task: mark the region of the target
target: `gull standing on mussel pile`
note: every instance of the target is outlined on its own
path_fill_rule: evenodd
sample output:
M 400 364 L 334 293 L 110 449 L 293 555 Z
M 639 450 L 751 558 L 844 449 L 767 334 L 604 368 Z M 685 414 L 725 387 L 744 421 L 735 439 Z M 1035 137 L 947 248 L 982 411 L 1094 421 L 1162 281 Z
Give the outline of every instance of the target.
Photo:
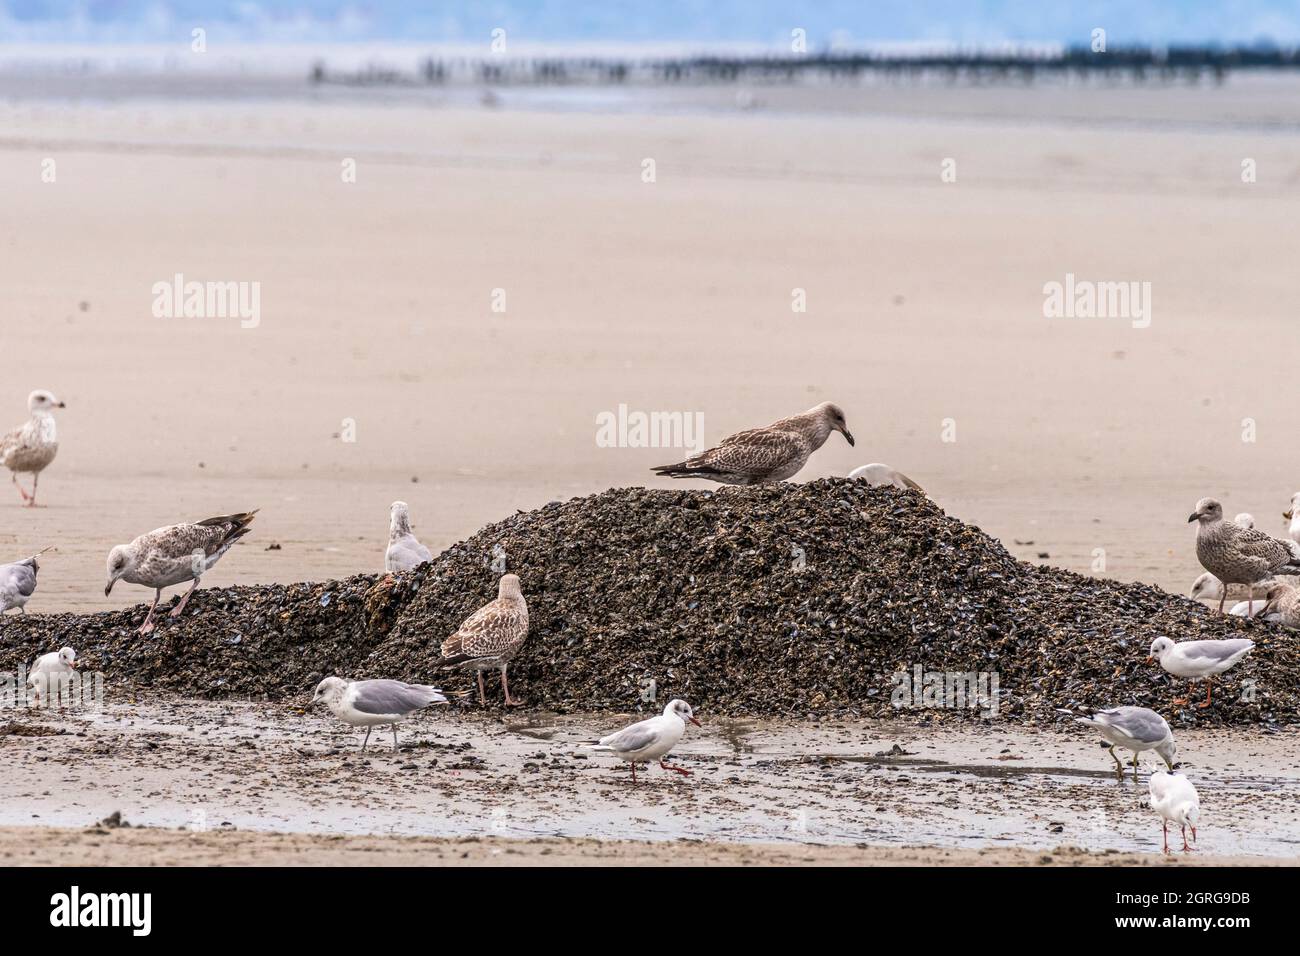
M 526 640 L 528 632 L 528 610 L 517 574 L 504 574 L 499 581 L 498 597 L 478 610 L 463 622 L 457 632 L 442 642 L 441 649 L 444 666 L 476 671 L 481 704 L 486 704 L 483 671 L 499 667 L 506 706 L 516 706 L 524 703 L 509 696 L 506 668 Z
M 1205 679 L 1207 686 L 1207 698 L 1199 707 L 1203 708 L 1211 706 L 1212 676 L 1227 671 L 1254 648 L 1254 641 L 1243 638 L 1220 640 L 1201 640 L 1176 643 L 1166 636 L 1155 638 L 1150 647 L 1148 663 L 1158 660 L 1163 669 L 1172 675 L 1190 680 Z M 1186 697 L 1173 700 L 1177 704 L 1187 704 Z
M 1095 728 L 1110 745 L 1109 752 L 1115 762 L 1118 776 L 1122 779 L 1125 767 L 1115 753 L 1116 746 L 1131 751 L 1134 783 L 1138 781 L 1138 756 L 1140 752 L 1155 750 L 1171 770 L 1175 767 L 1176 746 L 1169 724 L 1160 714 L 1148 708 L 1135 706 L 1119 706 L 1095 712 L 1091 717 L 1079 717 L 1077 721 Z
M 598 752 L 610 752 L 631 764 L 633 783 L 636 783 L 636 763 L 658 761 L 662 769 L 689 776 L 691 771 L 667 763 L 663 760 L 684 735 L 687 720 L 698 727 L 700 723 L 694 716 L 692 707 L 685 700 L 675 699 L 668 703 L 661 715 L 641 721 L 601 739 L 592 749 Z
M 1275 538 L 1261 531 L 1223 520 L 1222 506 L 1216 499 L 1202 498 L 1187 522 L 1199 522 L 1196 545 L 1198 558 L 1203 567 L 1227 585 L 1236 584 L 1253 585 L 1275 574 L 1300 575 L 1300 543 Z M 1220 597 L 1219 612 L 1223 612 L 1224 597 Z
M 204 573 L 212 568 L 236 541 L 248 533 L 250 524 L 258 511 L 214 517 L 195 523 L 184 523 L 160 528 L 138 537 L 128 544 L 115 546 L 108 555 L 107 564 L 108 577 L 104 594 L 108 596 L 117 580 L 155 588 L 155 596 L 145 621 L 137 633 L 146 634 L 154 629 L 153 618 L 163 588 L 192 580 L 192 585 L 178 605 L 169 614 L 174 618 L 181 614 Z
M 37 558 L 52 548 L 47 548 L 30 557 L 10 564 L 0 565 L 0 615 L 12 608 L 17 608 L 21 614 L 26 614 L 25 607 L 36 590 L 39 567 Z
M 701 478 L 731 485 L 749 485 L 783 481 L 791 477 L 803 468 L 811 454 L 822 446 L 833 431 L 840 431 L 851 446 L 856 442 L 847 427 L 843 411 L 833 403 L 825 402 L 797 415 L 777 421 L 768 426 L 739 432 L 726 438 L 717 446 L 679 463 L 654 467 L 653 471 L 662 476 L 677 478 Z
M 428 548 L 421 544 L 412 533 L 407 502 L 395 500 L 390 507 L 390 539 L 385 556 L 385 570 L 390 573 L 400 572 L 410 570 L 421 564 L 432 560 L 432 556 Z
M 12 480 L 28 507 L 36 507 L 36 496 L 40 473 L 54 460 L 58 450 L 57 428 L 52 410 L 66 408 L 65 404 L 47 390 L 37 390 L 30 393 L 28 400 L 29 421 L 0 437 L 0 463 L 11 471 Z M 33 474 L 33 487 L 30 496 L 17 480 L 19 472 Z
M 353 726 L 365 726 L 367 730 L 361 749 L 365 750 L 373 726 L 388 724 L 392 728 L 394 752 L 398 751 L 397 724 L 418 710 L 436 703 L 448 703 L 439 688 L 385 679 L 350 681 L 331 675 L 320 681 L 315 690 L 312 705 L 323 700 L 336 717 Z
M 1162 818 L 1164 841 L 1163 851 L 1168 855 L 1167 828 L 1169 821 L 1179 825 L 1183 835 L 1183 853 L 1192 850 L 1187 841 L 1186 830 L 1190 827 L 1194 842 L 1197 836 L 1197 824 L 1199 816 L 1199 797 L 1193 785 L 1184 775 L 1156 771 L 1149 780 L 1150 805 Z

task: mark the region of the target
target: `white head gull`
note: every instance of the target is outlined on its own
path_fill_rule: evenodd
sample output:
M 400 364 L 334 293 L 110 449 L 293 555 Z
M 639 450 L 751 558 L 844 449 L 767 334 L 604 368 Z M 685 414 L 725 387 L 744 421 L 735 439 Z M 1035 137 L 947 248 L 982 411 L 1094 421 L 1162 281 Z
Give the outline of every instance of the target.
M 1211 703 L 1211 680 L 1214 675 L 1227 671 L 1254 648 L 1254 641 L 1243 638 L 1220 640 L 1201 640 L 1176 643 L 1169 638 L 1161 636 L 1151 643 L 1148 661 L 1158 660 L 1164 670 L 1174 676 L 1191 680 L 1205 679 L 1207 683 L 1207 699 L 1199 707 L 1208 707 Z M 1187 699 L 1176 699 L 1174 703 L 1185 704 Z
M 27 682 L 33 693 L 34 703 L 39 705 L 43 699 L 48 703 L 51 697 L 58 698 L 58 687 L 76 667 L 76 655 L 74 649 L 65 646 L 58 651 L 48 653 L 37 658 L 31 667 Z
M 872 463 L 855 469 L 847 476 L 851 479 L 858 479 L 867 481 L 870 486 L 888 486 L 903 490 L 914 490 L 924 495 L 924 489 L 906 475 L 886 464 L 880 463 Z
M 641 762 L 659 761 L 661 768 L 689 776 L 691 771 L 665 763 L 663 759 L 679 741 L 684 734 L 686 721 L 700 727 L 690 705 L 685 700 L 675 699 L 668 703 L 661 715 L 641 721 L 603 738 L 592 749 L 599 752 L 610 752 L 631 764 L 633 782 L 636 783 L 636 763 Z
M 1205 572 L 1196 578 L 1189 592 L 1189 596 L 1197 600 L 1209 600 L 1216 601 L 1222 598 L 1236 602 L 1245 601 L 1249 598 L 1259 599 L 1265 597 L 1269 589 L 1280 579 L 1268 578 L 1253 585 L 1234 584 L 1226 586 L 1219 579 L 1209 572 Z
M 1096 712 L 1090 717 L 1076 719 L 1081 722 L 1095 728 L 1110 745 L 1109 751 L 1116 764 L 1117 772 L 1122 778 L 1124 771 L 1123 764 L 1115 754 L 1116 747 L 1131 751 L 1134 782 L 1138 777 L 1138 754 L 1153 749 L 1172 770 L 1175 765 L 1176 747 L 1171 730 L 1166 720 L 1156 712 L 1145 707 L 1129 706 L 1120 706 Z
M 131 543 L 112 547 L 107 559 L 107 582 L 104 593 L 107 597 L 118 580 L 155 588 L 155 598 L 138 633 L 146 634 L 154 630 L 153 618 L 163 588 L 189 581 L 193 582 L 181 601 L 169 614 L 174 618 L 181 614 L 201 579 L 240 538 L 246 535 L 257 510 L 250 512 L 219 516 L 192 523 L 185 523 L 160 528 L 136 538 Z
M 324 701 L 336 717 L 353 726 L 365 726 L 367 730 L 361 749 L 365 750 L 373 726 L 388 724 L 392 727 L 394 751 L 398 749 L 397 724 L 416 711 L 432 704 L 448 702 L 439 689 L 426 685 L 417 685 L 386 679 L 351 681 L 332 676 L 325 678 L 317 685 L 312 704 Z
M 0 463 L 11 471 L 12 480 L 28 507 L 35 507 L 39 475 L 54 459 L 58 450 L 57 428 L 52 410 L 67 407 L 47 390 L 37 390 L 30 393 L 28 400 L 28 409 L 31 416 L 27 422 L 0 437 Z M 30 496 L 16 479 L 19 472 L 33 474 L 33 487 Z
M 394 501 L 390 509 L 390 538 L 385 557 L 385 570 L 390 573 L 400 572 L 410 570 L 421 564 L 432 560 L 432 556 L 428 548 L 421 544 L 412 533 L 409 514 L 409 506 L 404 501 Z
M 1149 783 L 1150 805 L 1162 818 L 1162 827 L 1164 839 L 1163 853 L 1168 854 L 1167 827 L 1171 821 L 1179 826 L 1183 837 L 1183 852 L 1192 851 L 1187 841 L 1186 829 L 1191 828 L 1194 843 L 1197 837 L 1197 824 L 1199 817 L 1199 798 L 1196 790 L 1189 780 L 1180 773 L 1169 773 L 1158 771 L 1151 776 Z

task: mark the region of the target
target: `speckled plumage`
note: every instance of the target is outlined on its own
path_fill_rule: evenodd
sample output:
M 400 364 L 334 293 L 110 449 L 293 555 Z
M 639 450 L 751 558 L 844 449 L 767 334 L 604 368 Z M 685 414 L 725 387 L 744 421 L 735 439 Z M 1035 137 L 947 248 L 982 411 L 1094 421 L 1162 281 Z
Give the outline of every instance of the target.
M 0 437 L 0 463 L 11 472 L 13 482 L 26 502 L 34 507 L 40 473 L 51 464 L 57 454 L 59 445 L 53 409 L 66 407 L 51 392 L 36 389 L 28 397 L 29 420 Z M 33 488 L 30 495 L 16 482 L 19 473 L 33 474 Z
M 510 698 L 506 676 L 506 667 L 526 641 L 528 633 L 528 612 L 518 576 L 508 573 L 500 579 L 497 599 L 483 606 L 463 622 L 457 632 L 442 642 L 441 649 L 444 665 L 478 672 L 480 703 L 485 702 L 482 671 L 500 667 L 503 689 L 507 704 L 517 703 Z
M 728 436 L 719 445 L 679 463 L 655 467 L 653 471 L 662 476 L 677 478 L 700 478 L 733 485 L 748 485 L 782 481 L 792 477 L 803 468 L 811 454 L 823 445 L 832 431 L 841 431 L 851 446 L 855 441 L 847 428 L 843 412 L 830 402 L 819 405 L 803 413 L 777 421 L 765 427 L 747 430 Z
M 1188 520 L 1199 522 L 1196 544 L 1197 557 L 1203 567 L 1225 584 L 1253 585 L 1273 575 L 1300 575 L 1300 545 L 1293 541 L 1277 539 L 1259 530 L 1245 527 L 1223 519 L 1222 507 L 1218 501 L 1207 498 L 1201 500 Z

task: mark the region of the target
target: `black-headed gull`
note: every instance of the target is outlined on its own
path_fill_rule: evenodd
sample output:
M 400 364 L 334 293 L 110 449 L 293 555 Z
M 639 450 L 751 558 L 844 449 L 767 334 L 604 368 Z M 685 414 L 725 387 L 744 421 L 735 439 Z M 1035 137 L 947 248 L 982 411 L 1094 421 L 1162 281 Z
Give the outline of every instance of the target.
M 1176 747 L 1169 724 L 1160 714 L 1148 708 L 1135 706 L 1121 706 L 1095 712 L 1091 717 L 1075 718 L 1080 722 L 1095 728 L 1110 745 L 1109 751 L 1116 764 L 1118 776 L 1123 777 L 1124 766 L 1115 753 L 1116 746 L 1131 751 L 1134 782 L 1138 780 L 1138 754 L 1150 750 L 1156 751 L 1170 769 L 1175 767 Z
M 1148 661 L 1158 661 L 1164 670 L 1174 676 L 1190 680 L 1205 679 L 1207 683 L 1207 701 L 1197 706 L 1206 707 L 1211 706 L 1211 680 L 1214 675 L 1227 671 L 1254 648 L 1254 641 L 1244 638 L 1217 640 L 1188 641 L 1177 643 L 1164 636 L 1155 639 L 1150 646 Z M 1175 703 L 1186 704 L 1186 698 L 1174 700 Z
M 189 581 L 193 582 L 179 604 L 169 614 L 174 618 L 181 614 L 201 579 L 240 538 L 246 535 L 257 510 L 215 517 L 193 523 L 184 523 L 160 528 L 135 538 L 131 543 L 112 547 L 107 560 L 107 582 L 104 593 L 107 597 L 118 580 L 155 588 L 155 596 L 147 616 L 138 633 L 147 634 L 154 629 L 153 618 L 163 588 Z
M 312 704 L 324 701 L 334 715 L 350 725 L 367 727 L 361 750 L 365 750 L 372 729 L 378 725 L 388 724 L 392 727 L 394 751 L 398 751 L 397 724 L 416 711 L 432 704 L 448 702 L 440 689 L 425 685 L 417 685 L 386 679 L 351 681 L 333 676 L 322 679 L 316 688 Z
M 1275 538 L 1261 531 L 1224 520 L 1222 506 L 1216 499 L 1204 498 L 1197 502 L 1196 509 L 1188 518 L 1188 522 L 1199 522 L 1196 543 L 1197 556 L 1202 566 L 1226 584 L 1256 584 L 1273 575 L 1300 575 L 1300 543 Z M 1223 611 L 1225 593 L 1220 599 L 1219 612 Z
M 524 703 L 510 696 L 507 679 L 507 666 L 525 642 L 528 634 L 528 611 L 518 575 L 506 574 L 499 579 L 498 598 L 482 607 L 462 623 L 456 633 L 442 642 L 441 651 L 444 666 L 477 671 L 480 704 L 485 704 L 483 670 L 499 668 L 506 706 L 516 706 Z
M 58 685 L 68 677 L 76 668 L 76 655 L 73 648 L 65 646 L 58 651 L 45 654 L 35 660 L 30 670 L 27 682 L 33 693 L 34 703 L 39 705 L 43 698 L 48 702 L 52 697 L 58 698 Z
M 636 763 L 658 761 L 662 769 L 689 776 L 691 771 L 666 763 L 663 759 L 682 738 L 687 720 L 698 727 L 700 723 L 694 716 L 692 707 L 685 700 L 675 699 L 667 704 L 661 715 L 638 722 L 603 738 L 592 749 L 599 752 L 610 752 L 631 764 L 633 782 L 636 783 Z
M 1197 823 L 1199 816 L 1199 798 L 1196 790 L 1189 780 L 1180 773 L 1168 773 L 1164 771 L 1153 772 L 1149 782 L 1150 805 L 1162 818 L 1162 826 L 1164 841 L 1163 851 L 1168 855 L 1167 828 L 1170 821 L 1180 826 L 1183 838 L 1183 851 L 1188 852 L 1192 850 L 1187 841 L 1186 830 L 1190 827 L 1194 843 L 1197 837 Z
M 433 560 L 428 548 L 421 544 L 412 533 L 409 514 L 409 506 L 404 501 L 394 501 L 390 508 L 390 538 L 385 557 L 385 570 L 390 573 L 396 573 L 413 569 L 420 564 Z
M 40 473 L 54 460 L 58 450 L 57 428 L 52 410 L 66 408 L 65 404 L 47 390 L 36 390 L 29 394 L 28 407 L 31 418 L 23 425 L 0 437 L 0 463 L 11 471 L 13 482 L 28 507 L 36 507 L 36 496 Z M 33 474 L 33 487 L 30 496 L 17 480 L 19 472 Z

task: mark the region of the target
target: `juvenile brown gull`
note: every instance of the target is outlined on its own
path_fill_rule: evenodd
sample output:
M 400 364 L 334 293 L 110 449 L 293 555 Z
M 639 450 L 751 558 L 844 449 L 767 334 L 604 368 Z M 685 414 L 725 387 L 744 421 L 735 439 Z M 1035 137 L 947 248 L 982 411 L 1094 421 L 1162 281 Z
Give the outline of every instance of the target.
M 115 546 L 108 555 L 105 595 L 109 595 L 117 580 L 155 588 L 156 594 L 139 634 L 149 634 L 154 629 L 153 618 L 163 588 L 189 581 L 193 582 L 181 601 L 169 614 L 174 618 L 181 614 L 204 573 L 212 568 L 237 540 L 246 534 L 257 510 L 215 517 L 194 523 L 184 523 L 160 528 L 138 537 L 128 544 Z
M 441 654 L 445 666 L 476 671 L 481 704 L 485 704 L 483 671 L 499 667 L 505 702 L 509 707 L 524 703 L 510 697 L 507 679 L 507 666 L 525 642 L 528 632 L 528 611 L 517 574 L 505 574 L 500 579 L 497 599 L 483 606 L 463 622 L 457 632 L 441 643 Z
M 833 431 L 841 432 L 851 447 L 855 440 L 847 428 L 844 414 L 838 406 L 826 401 L 801 414 L 780 420 L 765 427 L 739 432 L 726 438 L 717 446 L 676 464 L 658 466 L 652 470 L 659 475 L 676 478 L 701 478 L 732 485 L 749 485 L 781 481 L 791 477 L 803 468 L 811 454 L 822 446 Z
M 1198 706 L 1203 708 L 1211 706 L 1212 677 L 1229 669 L 1253 649 L 1254 641 L 1245 638 L 1175 642 L 1169 638 L 1163 636 L 1155 639 L 1150 646 L 1148 661 L 1158 660 L 1164 670 L 1174 676 L 1192 680 L 1205 678 L 1207 687 L 1207 700 Z M 1176 699 L 1174 703 L 1185 704 L 1187 699 Z
M 1272 587 L 1267 594 L 1267 602 L 1259 615 L 1268 620 L 1279 622 L 1290 629 L 1300 628 L 1300 588 L 1293 584 L 1279 582 Z
M 1124 766 L 1115 753 L 1116 746 L 1131 751 L 1134 782 L 1138 780 L 1138 754 L 1153 749 L 1172 770 L 1175 765 L 1176 747 L 1170 727 L 1163 717 L 1151 709 L 1134 706 L 1120 706 L 1095 712 L 1091 717 L 1075 718 L 1080 722 L 1095 728 L 1110 745 L 1109 752 L 1116 764 L 1117 773 L 1123 777 Z
M 18 608 L 21 614 L 25 614 L 25 606 L 35 592 L 37 585 L 37 575 L 39 571 L 38 557 L 51 549 L 47 548 L 30 557 L 10 564 L 0 565 L 0 615 L 12 608 Z
M 1226 584 L 1254 585 L 1275 574 L 1300 575 L 1300 543 L 1275 538 L 1261 531 L 1223 520 L 1222 506 L 1216 499 L 1202 498 L 1187 522 L 1199 522 L 1196 545 L 1198 558 L 1202 566 Z M 1224 598 L 1220 597 L 1219 612 L 1223 611 Z
M 658 761 L 662 769 L 689 776 L 691 771 L 665 763 L 664 758 L 682 738 L 687 721 L 700 727 L 689 704 L 682 699 L 674 699 L 668 703 L 661 715 L 641 721 L 603 738 L 592 749 L 598 752 L 610 752 L 631 764 L 633 783 L 636 783 L 636 763 Z
M 848 474 L 848 478 L 866 480 L 872 487 L 888 486 L 903 490 L 915 490 L 924 495 L 925 491 L 921 486 L 904 474 L 886 464 L 880 463 L 872 463 L 853 470 Z
M 1194 843 L 1197 837 L 1197 825 L 1199 817 L 1199 797 L 1193 785 L 1181 773 L 1175 774 L 1158 771 L 1151 776 L 1149 783 L 1150 805 L 1161 817 L 1164 840 L 1163 852 L 1168 854 L 1167 827 L 1170 822 L 1178 824 L 1183 836 L 1183 852 L 1188 852 L 1192 849 L 1188 844 L 1186 830 L 1191 828 Z
M 54 459 L 58 450 L 57 430 L 53 412 L 55 408 L 66 408 L 65 404 L 47 390 L 37 390 L 30 393 L 27 405 L 31 416 L 26 423 L 0 437 L 0 463 L 11 471 L 12 481 L 28 507 L 35 507 L 39 475 Z M 33 487 L 30 496 L 18 481 L 18 473 L 29 473 L 33 475 Z
M 353 726 L 365 726 L 367 730 L 361 749 L 365 750 L 373 726 L 388 724 L 392 730 L 394 751 L 398 751 L 397 724 L 418 710 L 433 704 L 447 702 L 440 689 L 426 685 L 417 685 L 386 679 L 351 681 L 332 676 L 323 679 L 316 687 L 312 705 L 323 700 L 336 717 Z
M 385 556 L 385 571 L 393 573 L 411 570 L 420 564 L 433 560 L 430 551 L 416 539 L 411 530 L 408 504 L 402 501 L 394 501 L 390 509 L 390 540 Z
M 32 665 L 27 682 L 33 693 L 33 700 L 38 706 L 43 697 L 47 702 L 53 697 L 59 698 L 59 686 L 76 667 L 74 649 L 65 646 L 58 651 L 45 654 L 37 658 Z

